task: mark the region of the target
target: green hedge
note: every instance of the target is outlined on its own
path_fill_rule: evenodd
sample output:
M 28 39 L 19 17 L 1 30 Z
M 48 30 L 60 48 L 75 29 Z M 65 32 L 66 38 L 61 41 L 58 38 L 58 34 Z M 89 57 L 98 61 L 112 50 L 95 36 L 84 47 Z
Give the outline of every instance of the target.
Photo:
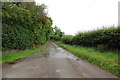
M 33 33 L 31 31 L 21 27 L 22 26 L 11 26 L 4 24 L 3 23 L 2 37 L 2 44 L 3 50 L 10 49 L 24 49 L 28 48 L 32 43 L 33 45 Z
M 8 24 L 10 26 L 17 25 L 21 25 L 19 26 L 27 29 L 31 29 L 33 25 L 32 13 L 31 15 L 30 12 L 30 11 L 23 8 L 21 8 L 17 6 L 12 6 L 14 7 L 8 7 L 10 8 L 6 7 L 8 8 L 4 10 L 3 8 L 2 13 L 2 21 L 4 24 Z M 5 7 L 7 6 L 2 6 Z
M 108 27 L 110 28 L 105 28 L 91 31 L 85 32 L 81 32 L 75 35 L 74 37 L 69 35 L 66 35 L 62 37 L 62 42 L 66 44 L 78 45 L 80 46 L 93 47 L 97 50 L 102 51 L 119 51 L 120 49 L 119 47 L 120 43 L 120 37 L 119 32 L 120 34 L 120 29 L 117 27 Z
M 73 36 L 71 35 L 64 35 L 62 38 L 62 42 L 66 44 L 73 44 L 71 42 L 73 38 Z
M 119 47 L 120 43 L 119 39 L 120 41 L 120 35 L 117 33 L 120 33 L 120 30 L 116 27 L 109 27 L 111 28 L 106 28 L 93 31 L 85 32 L 83 33 L 79 33 L 73 38 L 72 43 L 76 45 L 88 46 L 89 47 L 103 48 L 107 50 L 117 50 L 117 52 L 120 48 Z
M 41 5 L 35 5 L 36 3 L 32 2 L 34 3 L 24 2 L 26 3 L 13 2 L 9 3 L 11 2 L 3 2 L 2 5 L 2 25 L 3 23 L 2 28 L 2 50 L 13 49 L 25 49 L 29 47 L 31 46 L 29 45 L 38 44 L 45 44 L 49 39 L 52 32 L 52 26 L 51 28 L 52 23 L 52 19 L 47 16 L 44 10 L 45 10 L 45 6 Z

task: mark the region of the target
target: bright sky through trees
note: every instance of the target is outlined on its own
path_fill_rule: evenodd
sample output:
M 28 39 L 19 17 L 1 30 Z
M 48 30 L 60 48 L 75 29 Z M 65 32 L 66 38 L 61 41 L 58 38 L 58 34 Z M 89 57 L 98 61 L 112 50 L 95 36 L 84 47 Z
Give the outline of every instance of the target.
M 35 0 L 38 4 L 42 4 L 43 3 L 47 5 L 48 7 L 48 11 L 50 18 L 51 16 L 54 22 L 54 25 L 56 25 L 63 31 L 67 34 L 74 34 L 78 32 L 79 31 L 86 31 L 95 29 L 105 26 L 110 26 L 114 24 L 114 25 L 118 25 L 118 4 L 119 0 Z

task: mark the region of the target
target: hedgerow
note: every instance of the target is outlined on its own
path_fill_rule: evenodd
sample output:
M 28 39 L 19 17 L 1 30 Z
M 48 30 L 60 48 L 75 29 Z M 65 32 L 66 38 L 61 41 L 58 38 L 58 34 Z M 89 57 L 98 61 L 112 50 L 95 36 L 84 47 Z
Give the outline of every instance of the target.
M 107 50 L 117 50 L 118 52 L 119 48 L 120 42 L 119 43 L 120 35 L 117 33 L 120 33 L 120 30 L 116 27 L 109 27 L 111 28 L 106 28 L 93 31 L 86 32 L 82 33 L 78 33 L 73 39 L 74 40 L 72 40 L 74 44 L 79 45 L 86 46 L 90 47 L 103 48 Z
M 4 24 L 3 25 L 2 36 L 2 40 L 3 46 L 2 44 L 3 50 L 10 49 L 24 49 L 28 48 L 32 43 L 33 45 L 33 35 L 32 37 L 33 33 L 31 31 L 21 27 L 22 26 L 15 25 L 17 26 L 11 26 Z
M 66 44 L 72 44 L 72 42 L 73 36 L 71 35 L 64 35 L 62 38 L 62 42 Z
M 25 49 L 29 47 L 34 44 L 45 44 L 49 39 L 52 32 L 52 26 L 51 28 L 52 23 L 52 19 L 47 16 L 44 10 L 45 10 L 46 7 L 43 5 L 37 5 L 33 2 L 3 2 L 2 5 L 2 25 L 3 23 L 2 30 L 2 50 L 13 49 Z
M 120 34 L 120 29 L 117 27 L 108 27 L 110 28 L 105 28 L 91 31 L 85 32 L 80 32 L 73 37 L 71 41 L 71 37 L 70 36 L 66 37 L 64 37 L 62 41 L 63 41 L 63 43 L 76 45 L 89 47 L 93 47 L 98 50 L 101 51 L 109 51 L 107 50 L 112 51 L 119 51 L 120 49 L 119 47 L 120 43 L 120 37 L 119 32 Z

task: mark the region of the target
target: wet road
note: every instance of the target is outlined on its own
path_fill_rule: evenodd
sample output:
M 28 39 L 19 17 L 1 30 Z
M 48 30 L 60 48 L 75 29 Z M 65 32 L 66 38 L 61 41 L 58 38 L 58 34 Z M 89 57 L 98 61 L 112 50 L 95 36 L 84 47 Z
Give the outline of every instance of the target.
M 16 63 L 14 64 L 4 64 L 3 67 L 3 72 L 2 74 L 3 78 L 114 78 L 115 76 L 110 73 L 103 70 L 98 67 L 87 62 L 83 60 L 79 59 L 70 53 L 61 48 L 55 44 L 51 42 L 49 42 L 49 48 L 47 50 L 40 53 L 37 53 L 33 55 L 23 59 L 16 61 Z

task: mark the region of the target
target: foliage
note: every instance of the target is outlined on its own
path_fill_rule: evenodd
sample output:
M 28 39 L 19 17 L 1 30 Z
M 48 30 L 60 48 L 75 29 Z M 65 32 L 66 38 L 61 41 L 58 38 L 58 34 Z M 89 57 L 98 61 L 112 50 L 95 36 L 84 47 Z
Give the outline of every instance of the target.
M 71 42 L 73 38 L 73 36 L 71 35 L 64 35 L 62 38 L 62 42 L 66 44 L 73 44 Z
M 28 48 L 32 43 L 33 45 L 33 35 L 32 37 L 33 33 L 31 32 L 29 32 L 31 31 L 24 28 L 22 28 L 22 27 L 17 25 L 15 26 L 9 26 L 5 24 L 3 24 L 3 26 L 2 30 L 3 28 L 2 33 L 2 44 L 3 50 L 10 49 L 24 49 Z
M 65 33 L 60 30 L 62 29 L 59 29 L 56 25 L 53 29 L 53 35 L 51 37 L 52 40 L 60 41 L 62 37 L 64 34 Z
M 71 43 L 76 44 L 74 45 L 78 45 L 90 47 L 100 48 L 101 46 L 101 49 L 105 50 L 106 49 L 107 50 L 118 51 L 120 48 L 119 49 L 120 41 L 119 43 L 120 35 L 117 33 L 120 33 L 120 30 L 116 27 L 112 27 L 108 28 L 105 28 L 97 30 L 86 32 L 82 32 L 77 34 L 73 39 Z
M 32 2 L 3 2 L 2 5 L 2 22 L 3 26 L 2 31 L 2 43 L 3 47 L 2 48 L 3 50 L 12 49 L 25 49 L 29 47 L 34 44 L 44 44 L 49 40 L 53 30 L 51 29 L 54 29 L 50 26 L 52 26 L 52 19 L 48 17 L 46 13 L 45 12 L 46 6 L 44 4 L 40 5 L 36 5 L 36 3 Z
M 88 61 L 99 66 L 100 67 L 114 74 L 115 74 L 115 75 L 120 77 L 120 75 L 118 73 L 118 55 L 113 52 L 101 52 L 97 51 L 92 48 L 88 48 L 80 46 L 73 46 L 69 45 L 59 42 L 54 42 L 65 49 L 79 57 Z
M 108 50 L 107 45 L 99 44 L 101 45 L 97 45 L 97 47 L 95 49 L 99 51 L 102 51 L 103 52 Z

